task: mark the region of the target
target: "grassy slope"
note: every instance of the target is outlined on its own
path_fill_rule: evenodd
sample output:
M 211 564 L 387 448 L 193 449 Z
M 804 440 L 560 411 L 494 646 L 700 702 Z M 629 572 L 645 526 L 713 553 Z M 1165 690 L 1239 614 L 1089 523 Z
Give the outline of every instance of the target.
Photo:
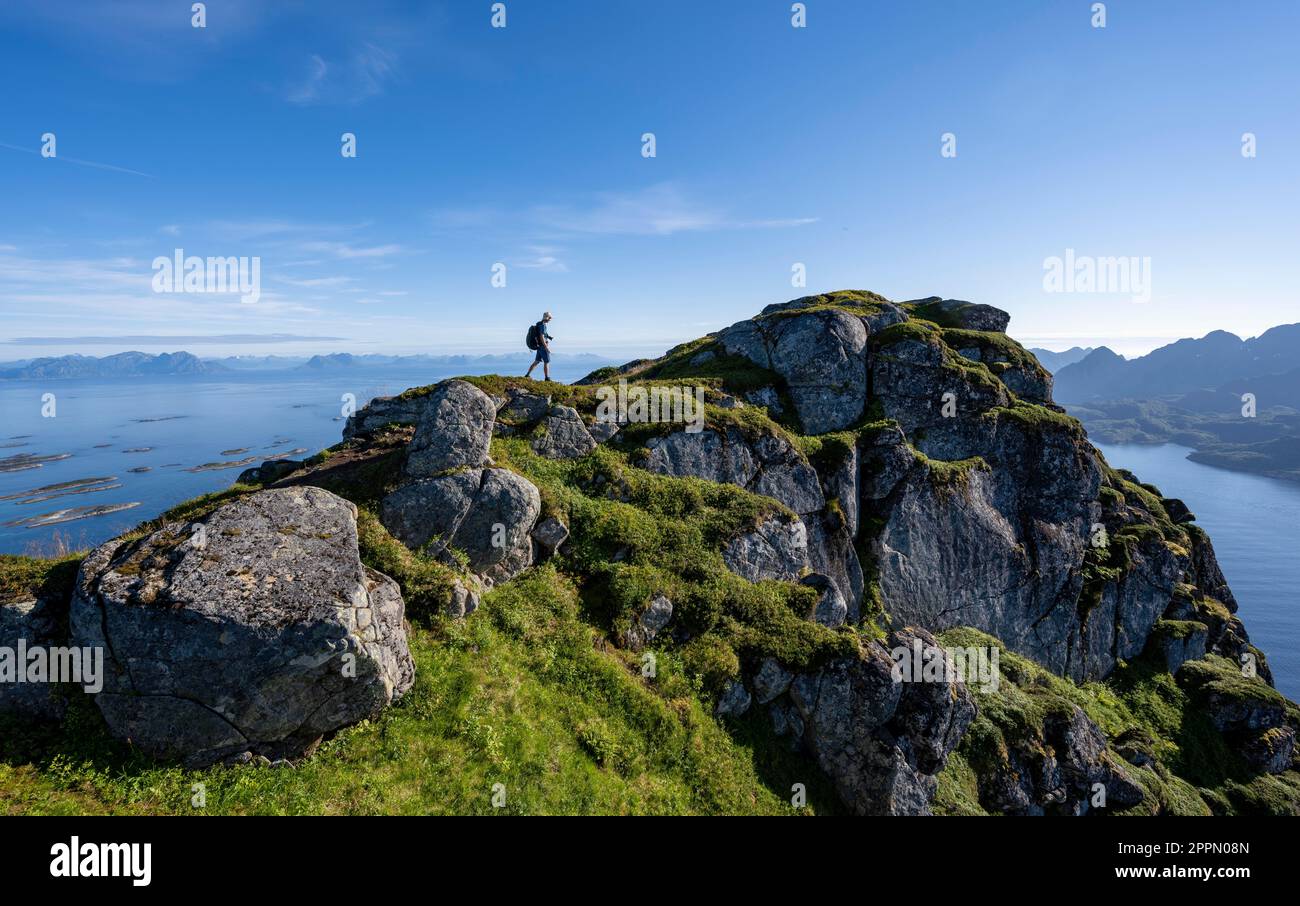
M 205 784 L 207 813 L 491 813 L 494 784 L 504 784 L 507 813 L 775 814 L 836 812 L 838 804 L 828 785 L 804 760 L 792 755 L 757 718 L 723 726 L 709 714 L 709 691 L 738 670 L 739 658 L 772 653 L 803 664 L 854 648 L 852 633 L 833 633 L 802 620 L 796 611 L 812 605 L 807 590 L 780 582 L 752 585 L 727 573 L 716 550 L 722 538 L 781 509 L 776 503 L 730 486 L 654 476 L 626 465 L 627 454 L 605 448 L 575 464 L 537 458 L 523 441 L 495 441 L 496 462 L 527 474 L 542 489 L 546 510 L 563 516 L 573 528 L 575 554 L 562 565 L 587 584 L 586 590 L 548 564 L 490 592 L 479 611 L 461 623 L 436 616 L 433 604 L 454 575 L 446 567 L 406 550 L 382 529 L 372 509 L 397 472 L 385 457 L 361 463 L 343 478 L 333 475 L 346 450 L 319 459 L 321 483 L 359 503 L 362 559 L 398 579 L 408 602 L 417 687 L 377 720 L 340 732 L 298 768 L 220 767 L 195 772 L 154 763 L 109 738 L 94 705 L 74 694 L 70 716 L 60 728 L 35 728 L 12 722 L 0 726 L 0 811 L 19 813 L 191 813 L 194 783 Z M 653 680 L 643 676 L 643 661 L 607 641 L 629 622 L 652 589 L 672 595 L 679 620 L 700 630 L 691 646 L 660 646 Z M 57 582 L 68 588 L 76 558 L 52 561 L 0 558 L 0 588 L 12 599 Z M 196 518 L 253 487 L 238 487 L 181 505 L 132 535 L 177 518 Z M 795 782 L 806 785 L 809 805 L 796 810 L 788 802 Z M 583 492 L 593 484 L 631 502 Z
M 543 567 L 489 595 L 482 609 L 463 623 L 440 621 L 415 628 L 411 642 L 418 669 L 415 689 L 379 719 L 341 732 L 298 768 L 219 767 L 195 772 L 153 763 L 107 738 L 94 707 L 82 699 L 61 728 L 35 730 L 11 725 L 0 736 L 0 811 L 11 813 L 192 813 L 193 784 L 206 785 L 206 812 L 219 814 L 384 813 L 490 814 L 498 810 L 491 804 L 494 784 L 505 785 L 505 813 L 775 814 L 834 810 L 833 798 L 804 767 L 746 726 L 729 733 L 708 715 L 676 658 L 660 658 L 655 681 L 642 679 L 639 663 L 595 645 L 592 630 L 579 619 L 576 588 L 551 568 Z M 810 784 L 810 806 L 796 811 L 782 792 L 798 781 Z

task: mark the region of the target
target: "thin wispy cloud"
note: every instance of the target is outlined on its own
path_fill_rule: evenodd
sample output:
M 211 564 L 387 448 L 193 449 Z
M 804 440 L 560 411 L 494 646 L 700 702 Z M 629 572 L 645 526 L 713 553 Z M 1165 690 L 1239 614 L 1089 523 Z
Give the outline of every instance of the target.
M 333 62 L 313 53 L 307 62 L 305 75 L 291 83 L 286 90 L 285 99 L 294 104 L 338 103 L 353 104 L 382 93 L 394 72 L 398 59 L 396 54 L 368 41 L 345 59 Z
M 527 269 L 531 269 L 554 273 L 567 272 L 568 266 L 555 255 L 556 249 L 542 246 L 534 246 L 529 249 L 531 256 L 526 258 L 511 261 L 512 266 Z
M 667 236 L 680 233 L 796 227 L 816 222 L 817 218 L 749 218 L 737 216 L 723 206 L 707 204 L 689 196 L 683 188 L 673 183 L 663 183 L 632 191 L 599 193 L 577 202 L 535 205 L 523 211 L 509 211 L 490 208 L 454 208 L 435 212 L 432 219 L 436 228 L 455 230 L 488 229 L 511 223 L 547 235 L 592 236 Z
M 354 282 L 356 278 L 343 276 L 327 277 L 300 279 L 280 277 L 277 281 L 289 285 L 302 288 L 328 288 L 343 287 L 350 283 Z
M 107 171 L 115 172 L 152 179 L 154 178 L 151 174 L 111 164 L 57 155 L 45 159 L 54 162 L 60 162 Z M 0 148 L 29 154 L 38 155 L 40 151 L 7 143 L 0 142 Z
M 299 246 L 302 251 L 309 252 L 318 252 L 331 254 L 340 259 L 379 258 L 399 254 L 404 251 L 403 246 L 396 244 L 389 244 L 373 246 L 361 246 L 340 242 L 329 242 L 321 241 L 303 243 Z
M 274 218 L 255 218 L 246 220 L 213 220 L 208 225 L 208 229 L 218 236 L 243 240 L 271 238 L 302 238 L 324 235 L 334 235 L 354 233 L 371 225 L 368 221 L 354 224 L 344 224 L 324 222 L 307 222 Z

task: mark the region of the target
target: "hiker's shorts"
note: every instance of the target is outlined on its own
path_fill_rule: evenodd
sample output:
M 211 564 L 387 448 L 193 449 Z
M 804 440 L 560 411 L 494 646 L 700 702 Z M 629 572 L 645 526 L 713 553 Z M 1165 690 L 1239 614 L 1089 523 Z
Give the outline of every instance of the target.
M 549 349 L 541 345 L 537 350 L 536 356 L 534 364 L 543 363 L 549 364 L 551 360 Z

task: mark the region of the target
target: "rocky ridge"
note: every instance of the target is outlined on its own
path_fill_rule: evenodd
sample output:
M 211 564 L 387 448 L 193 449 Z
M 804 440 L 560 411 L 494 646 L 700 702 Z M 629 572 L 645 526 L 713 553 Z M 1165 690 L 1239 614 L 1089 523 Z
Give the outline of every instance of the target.
M 860 814 L 1288 811 L 1300 801 L 1294 740 L 1300 711 L 1272 689 L 1265 657 L 1251 645 L 1208 539 L 1186 506 L 1108 464 L 1052 398 L 1051 375 L 1004 333 L 1009 317 L 995 307 L 935 297 L 897 304 L 867 292 L 847 291 L 795 299 L 654 359 L 599 370 L 574 387 L 503 378 L 462 378 L 373 401 L 349 418 L 341 445 L 309 461 L 248 471 L 230 493 L 85 558 L 71 604 L 73 638 L 113 649 L 112 690 L 96 698 L 110 731 L 155 754 L 196 763 L 245 758 L 302 759 L 322 737 L 377 713 L 411 686 L 403 608 L 422 621 L 465 618 L 533 574 L 565 576 L 579 591 L 583 625 L 630 658 L 665 657 L 682 669 L 725 726 L 760 727 L 774 745 L 822 771 L 845 808 Z M 667 418 L 613 423 L 601 413 L 599 389 L 624 379 L 632 388 L 704 387 L 705 423 L 691 428 Z M 954 672 L 953 647 L 1002 657 L 993 686 L 976 686 Z M 939 675 L 916 682 L 895 675 L 899 650 L 936 651 Z M 219 678 L 204 650 L 236 639 L 233 658 L 270 666 Z M 339 652 L 364 659 L 364 681 L 334 682 Z M 325 609 L 283 589 L 319 588 L 335 603 Z M 184 547 L 196 524 L 208 532 L 205 552 Z M 1151 695 L 1172 713 L 1152 718 Z M 248 602 L 276 602 L 267 615 Z

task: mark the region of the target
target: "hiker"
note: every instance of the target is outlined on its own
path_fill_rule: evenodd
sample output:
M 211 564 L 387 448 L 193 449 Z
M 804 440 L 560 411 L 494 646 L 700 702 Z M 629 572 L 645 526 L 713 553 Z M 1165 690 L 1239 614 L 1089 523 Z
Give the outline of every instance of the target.
M 543 366 L 544 380 L 550 381 L 549 368 L 550 360 L 549 341 L 554 338 L 547 332 L 546 326 L 552 319 L 552 313 L 546 310 L 541 321 L 529 328 L 526 340 L 527 347 L 536 351 L 535 359 L 528 369 L 525 377 L 529 379 L 533 370 L 540 362 Z

